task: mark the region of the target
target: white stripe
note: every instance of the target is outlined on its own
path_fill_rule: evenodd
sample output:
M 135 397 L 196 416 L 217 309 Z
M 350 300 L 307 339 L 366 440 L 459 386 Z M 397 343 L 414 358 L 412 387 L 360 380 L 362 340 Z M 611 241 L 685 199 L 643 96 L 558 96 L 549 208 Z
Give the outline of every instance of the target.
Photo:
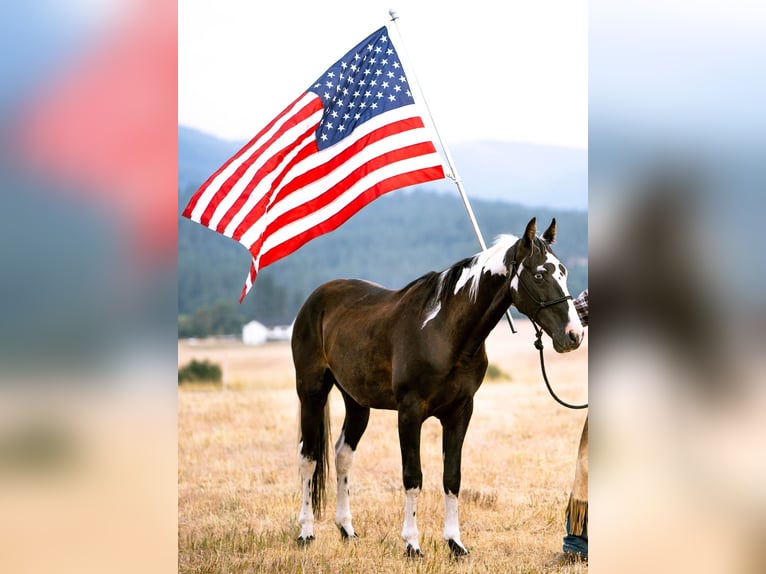
M 259 256 L 313 227 L 329 219 L 339 212 L 371 186 L 383 179 L 405 172 L 420 169 L 434 164 L 425 160 L 429 156 L 420 156 L 387 165 L 367 175 L 361 179 L 344 193 L 329 204 L 305 217 L 278 229 L 265 240 Z
M 418 144 L 429 141 L 423 138 L 423 129 L 419 128 L 391 135 L 367 146 L 358 153 L 350 158 L 331 172 L 312 183 L 305 186 L 286 197 L 280 214 L 323 194 L 327 190 L 341 181 L 355 170 L 372 159 L 389 152 L 415 144 Z M 320 165 L 332 160 L 340 152 L 327 149 L 310 158 Z M 429 160 L 437 165 L 441 165 L 441 158 Z M 291 174 L 292 178 L 302 174 Z M 285 177 L 285 186 L 288 182 Z
M 237 160 L 233 161 L 215 178 L 211 181 L 205 190 L 200 196 L 194 209 L 191 214 L 190 219 L 194 221 L 199 222 L 208 204 L 218 190 L 225 182 L 252 154 L 256 150 L 272 137 L 282 126 L 287 121 L 293 116 L 295 112 L 317 97 L 314 93 L 307 92 L 304 96 L 299 99 L 283 116 L 273 127 L 260 138 L 249 146 L 241 155 Z
M 247 170 L 235 183 L 217 207 L 209 223 L 209 228 L 215 228 L 234 203 L 242 194 L 260 169 L 278 153 L 288 146 L 295 143 L 305 131 L 318 123 L 323 112 L 319 110 L 306 119 L 287 130 L 265 150 L 261 153 Z M 250 194 L 248 203 L 251 209 L 268 191 L 273 181 L 279 173 L 278 168 L 265 175 Z M 282 161 L 280 166 L 297 154 L 298 149 L 294 149 Z M 241 209 L 237 215 L 240 222 L 249 211 Z M 232 231 L 224 234 L 230 237 L 236 227 Z M 227 231 L 232 227 L 228 226 Z
M 286 177 L 285 181 L 303 174 L 321 165 L 355 145 L 358 140 L 387 125 L 400 121 L 410 119 L 422 120 L 415 104 L 410 104 L 378 115 L 374 117 L 355 128 L 352 134 L 333 145 L 320 151 L 316 154 L 307 158 L 297 166 L 295 166 L 290 174 L 291 178 Z M 421 135 L 419 141 L 432 141 L 433 138 L 427 133 L 425 137 Z M 426 131 L 424 127 L 407 131 L 414 132 Z
M 336 185 L 356 169 L 363 165 L 371 159 L 391 151 L 414 144 L 424 142 L 422 127 L 389 136 L 368 146 L 332 171 L 319 179 L 295 191 L 272 206 L 266 215 L 257 220 L 240 238 L 240 242 L 247 247 L 255 243 L 265 228 L 280 216 L 298 206 L 309 202 L 326 193 L 328 189 Z M 292 167 L 279 188 L 286 186 L 294 179 L 304 174 L 308 171 L 331 160 L 348 146 L 341 148 L 329 148 L 311 156 L 297 165 Z M 425 158 L 422 163 L 412 169 L 417 169 L 442 165 L 441 157 L 436 152 L 418 157 Z
M 314 141 L 313 134 L 308 136 L 290 152 L 283 157 L 281 162 L 269 173 L 263 176 L 261 180 L 253 189 L 250 193 L 247 200 L 239 209 L 225 229 L 223 234 L 232 238 L 237 228 L 257 204 L 269 191 L 274 181 L 289 162 L 308 145 Z M 255 173 L 254 171 L 252 175 L 245 174 L 246 180 L 243 177 L 244 184 L 238 187 L 243 188 L 248 184 Z M 277 194 L 278 189 L 274 191 L 266 208 L 266 212 Z M 315 116 L 321 116 L 321 112 L 310 119 L 315 122 L 319 120 L 314 120 Z M 228 202 L 232 204 L 237 197 L 232 197 L 232 201 Z M 235 195 L 239 195 L 242 191 L 237 191 Z M 279 151 L 281 147 L 273 151 Z
M 338 184 L 354 170 L 364 165 L 369 159 L 410 144 L 413 139 L 412 135 L 408 133 L 392 136 L 369 146 L 364 153 L 358 154 L 330 173 L 294 192 L 272 206 L 268 213 L 254 223 L 242 237 L 240 241 L 247 246 L 252 245 L 268 225 L 284 214 L 297 207 L 305 204 L 323 195 L 334 186 Z M 360 188 L 358 182 L 343 194 L 350 193 L 354 190 L 364 190 L 371 186 L 375 179 L 380 180 L 402 172 L 441 165 L 441 158 L 434 153 L 418 156 L 382 166 L 364 176 L 362 181 L 369 182 L 365 187 Z

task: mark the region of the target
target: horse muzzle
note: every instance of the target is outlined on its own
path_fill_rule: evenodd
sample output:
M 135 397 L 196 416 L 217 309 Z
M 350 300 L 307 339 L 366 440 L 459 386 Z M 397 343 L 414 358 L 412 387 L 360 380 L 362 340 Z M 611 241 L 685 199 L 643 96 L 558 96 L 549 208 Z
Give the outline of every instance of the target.
M 554 350 L 559 353 L 565 353 L 578 349 L 582 342 L 584 337 L 584 330 L 581 326 L 579 329 L 571 326 L 568 326 L 560 336 L 552 337 Z

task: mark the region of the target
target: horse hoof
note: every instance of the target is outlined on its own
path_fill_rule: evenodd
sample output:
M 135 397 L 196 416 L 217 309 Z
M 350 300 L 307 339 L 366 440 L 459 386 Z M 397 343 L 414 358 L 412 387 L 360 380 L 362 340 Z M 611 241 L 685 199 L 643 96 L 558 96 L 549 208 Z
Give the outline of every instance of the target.
M 457 542 L 450 538 L 447 542 L 452 555 L 454 558 L 458 558 L 469 555 L 471 553 L 467 549 Z
M 420 559 L 424 558 L 424 555 L 420 548 L 414 548 L 411 544 L 407 544 L 406 551 L 405 550 L 406 557 L 412 559 L 416 558 Z
M 312 535 L 306 536 L 308 537 L 300 536 L 297 540 L 297 542 L 298 546 L 302 547 L 306 547 L 307 546 L 313 541 L 315 537 Z
M 342 539 L 345 543 L 351 539 L 358 539 L 358 534 L 354 533 L 350 535 L 348 533 L 343 526 L 338 525 L 342 538 Z

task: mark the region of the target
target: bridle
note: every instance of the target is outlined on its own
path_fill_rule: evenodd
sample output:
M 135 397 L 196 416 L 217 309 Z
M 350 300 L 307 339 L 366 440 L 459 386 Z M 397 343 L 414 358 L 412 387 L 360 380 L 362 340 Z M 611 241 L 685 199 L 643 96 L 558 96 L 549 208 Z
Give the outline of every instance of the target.
M 553 390 L 548 380 L 544 362 L 542 335 L 543 331 L 538 325 L 535 319 L 540 310 L 547 308 L 572 299 L 572 296 L 568 294 L 553 300 L 547 301 L 541 301 L 536 298 L 521 277 L 519 270 L 519 265 L 515 258 L 511 263 L 512 272 L 510 276 L 511 283 L 514 277 L 518 277 L 518 283 L 524 290 L 526 294 L 534 303 L 537 307 L 530 318 L 536 334 L 536 339 L 534 343 L 535 348 L 539 350 L 541 370 L 544 381 L 549 392 L 554 399 L 563 406 L 570 409 L 583 409 L 588 407 L 588 403 L 578 405 L 574 405 L 566 402 L 559 398 Z

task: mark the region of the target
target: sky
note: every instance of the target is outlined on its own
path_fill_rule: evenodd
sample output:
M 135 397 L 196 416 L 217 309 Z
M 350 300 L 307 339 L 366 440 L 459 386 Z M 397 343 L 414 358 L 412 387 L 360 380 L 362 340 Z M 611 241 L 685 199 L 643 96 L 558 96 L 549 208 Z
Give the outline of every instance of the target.
M 553 0 L 546 2 L 476 0 L 471 2 L 428 0 L 371 1 L 339 0 L 328 2 L 254 2 L 250 0 L 184 0 L 178 4 L 179 37 L 178 70 L 178 123 L 226 139 L 249 139 L 356 43 L 390 20 L 390 7 L 399 13 L 398 29 L 440 135 L 448 144 L 476 140 L 512 141 L 587 149 L 588 141 L 588 6 L 585 0 Z

